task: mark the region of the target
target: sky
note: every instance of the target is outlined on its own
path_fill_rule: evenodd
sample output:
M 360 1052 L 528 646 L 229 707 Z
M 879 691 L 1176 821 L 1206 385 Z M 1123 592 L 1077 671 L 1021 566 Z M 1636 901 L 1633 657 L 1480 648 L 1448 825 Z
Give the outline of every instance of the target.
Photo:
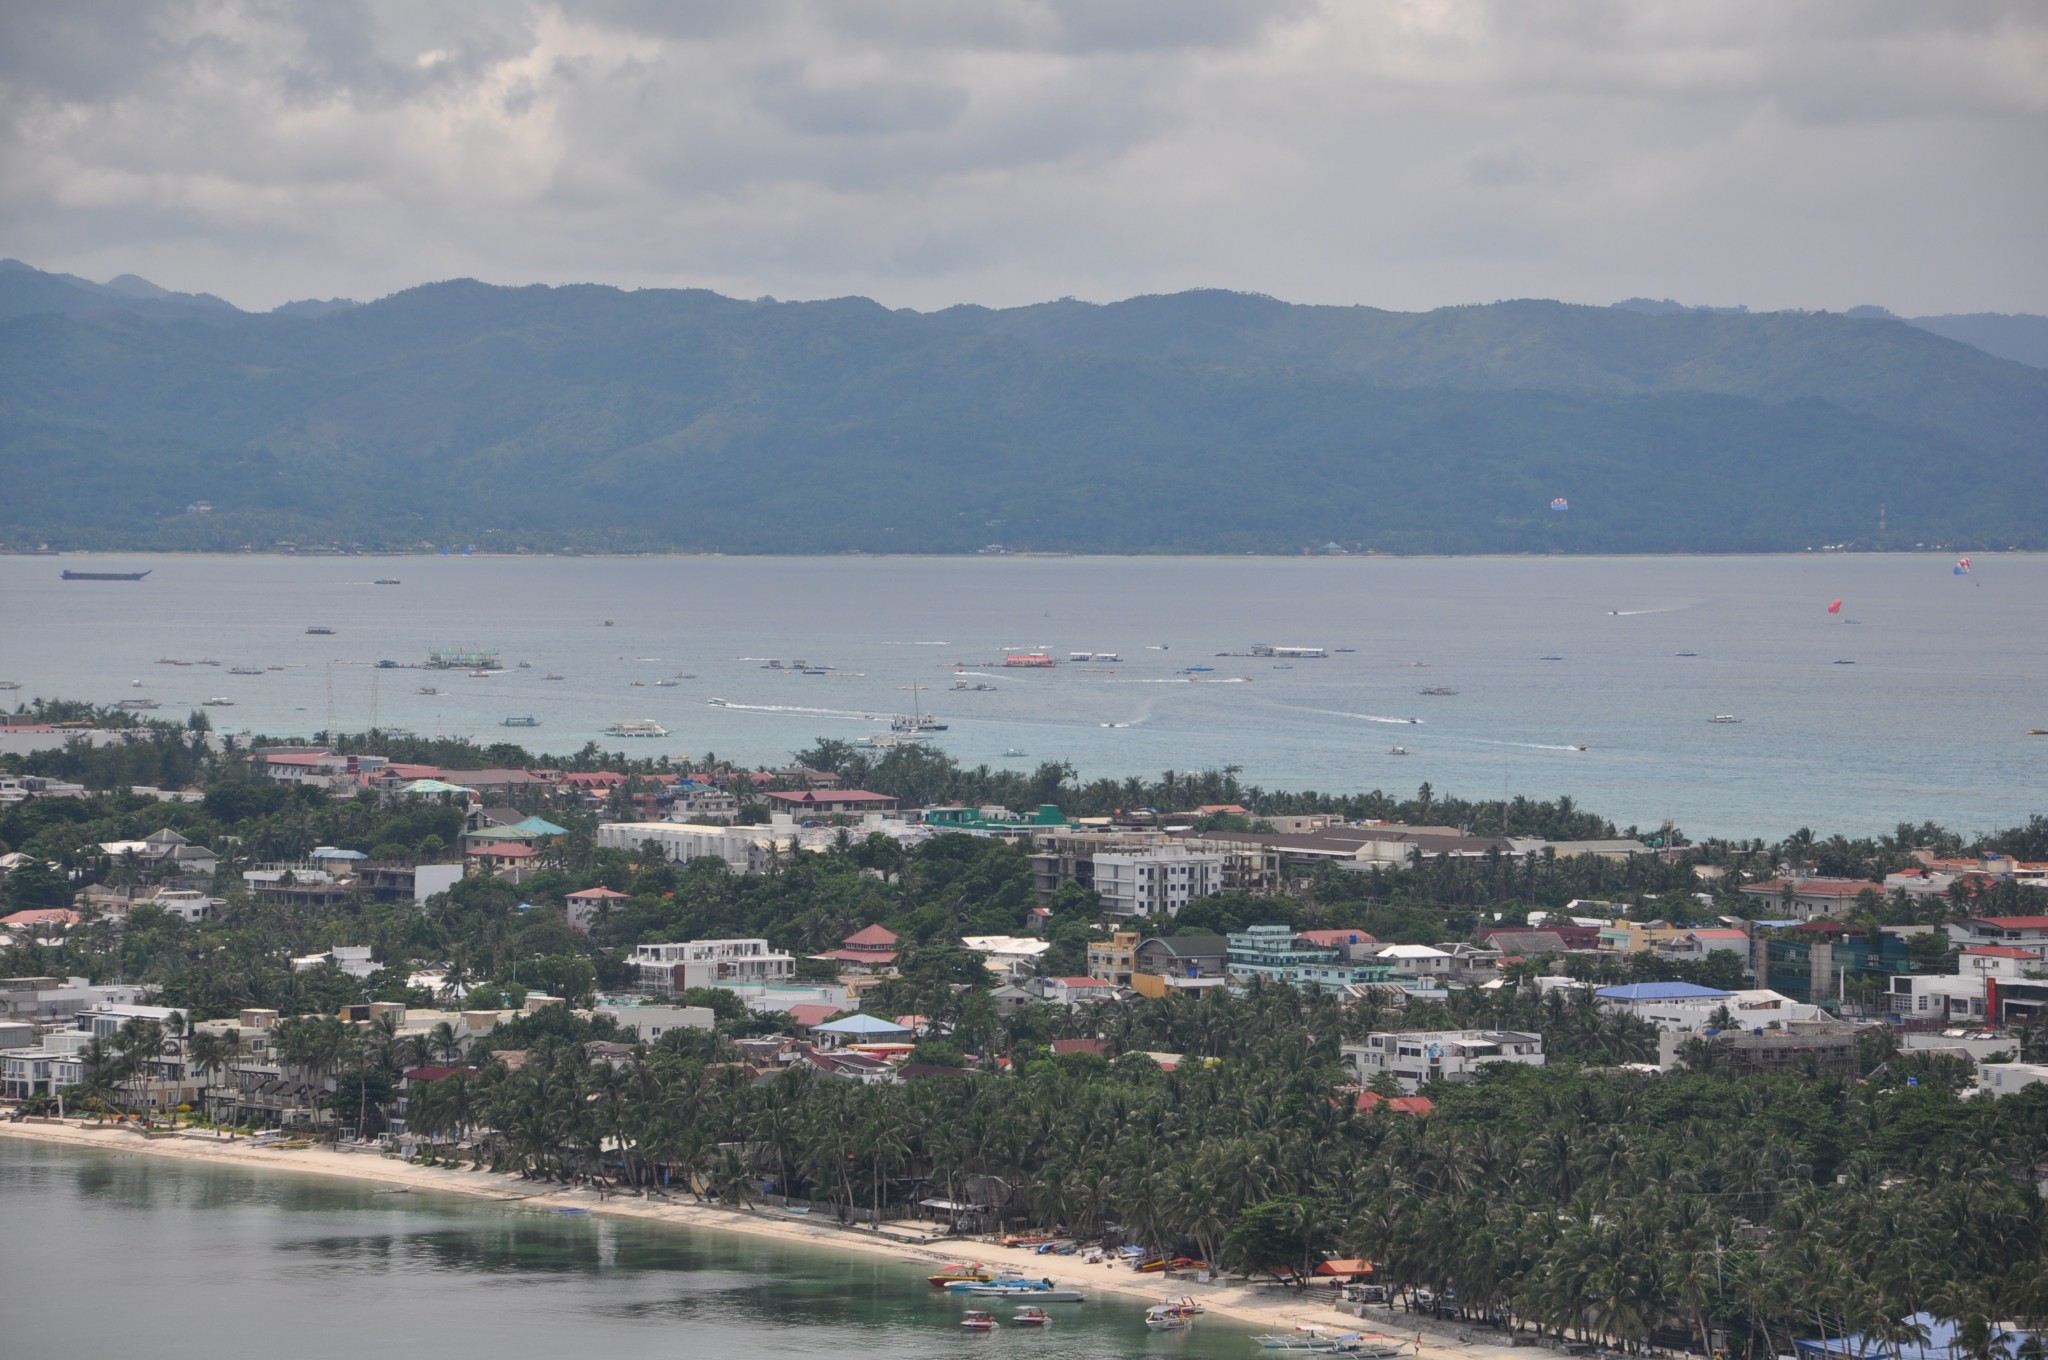
M 1068 296 L 1098 301 L 1205 286 L 1407 310 L 1530 296 L 1600 304 L 1635 295 L 1766 309 L 1885 305 L 1903 314 L 2048 310 L 2048 3 L 1908 0 L 1631 0 L 508 0 L 0 0 L 0 255 L 100 280 L 125 271 L 257 309 L 305 296 L 371 298 L 434 279 L 704 287 L 741 297 L 871 296 L 891 306 L 1010 305 Z

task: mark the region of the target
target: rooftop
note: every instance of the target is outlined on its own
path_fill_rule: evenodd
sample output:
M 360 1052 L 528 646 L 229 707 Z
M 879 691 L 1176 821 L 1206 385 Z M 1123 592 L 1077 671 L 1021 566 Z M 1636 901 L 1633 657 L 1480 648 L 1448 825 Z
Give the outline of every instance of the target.
M 1683 982 L 1647 982 L 1608 987 L 1597 990 L 1596 996 L 1606 1000 L 1631 1001 L 1726 1000 L 1733 997 L 1733 993 L 1719 989 Z

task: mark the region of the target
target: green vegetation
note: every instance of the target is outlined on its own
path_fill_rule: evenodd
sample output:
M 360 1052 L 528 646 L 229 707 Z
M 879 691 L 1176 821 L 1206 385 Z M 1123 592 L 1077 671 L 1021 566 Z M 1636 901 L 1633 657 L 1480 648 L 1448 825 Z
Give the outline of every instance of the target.
M 576 550 L 867 551 L 1291 551 L 1328 542 L 1383 551 L 1738 551 L 1818 546 L 2041 545 L 2048 494 L 2048 375 L 1896 320 L 1816 314 L 1656 314 L 1528 301 L 1403 314 L 1210 292 L 996 311 L 892 312 L 858 298 L 794 305 L 661 290 L 497 288 L 459 280 L 316 316 L 125 300 L 18 267 L 0 272 L 0 466 L 10 475 L 0 537 L 77 547 L 268 548 L 284 540 L 410 549 L 425 543 Z M 1875 537 L 1878 504 L 1889 506 L 1890 538 Z

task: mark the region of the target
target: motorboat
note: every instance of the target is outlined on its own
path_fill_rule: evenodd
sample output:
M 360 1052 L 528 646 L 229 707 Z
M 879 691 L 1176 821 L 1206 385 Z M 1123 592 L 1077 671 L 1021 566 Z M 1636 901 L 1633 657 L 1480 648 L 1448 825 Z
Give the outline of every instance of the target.
M 1084 1295 L 1078 1290 L 1056 1286 L 1049 1279 L 1040 1281 L 1020 1280 L 1001 1280 L 969 1287 L 965 1292 L 978 1297 L 1017 1298 L 1031 1298 L 1040 1302 L 1077 1303 L 1084 1301 Z
M 8 681 L 0 681 L 0 691 L 13 691 L 18 690 L 22 687 L 19 681 L 6 680 Z M 135 686 L 140 686 L 141 682 L 139 680 L 130 682 Z
M 653 683 L 657 687 L 676 687 L 680 684 L 677 679 L 658 679 Z
M 541 677 L 543 681 L 562 681 L 565 677 L 559 674 L 550 672 L 545 674 Z
M 440 693 L 437 687 L 431 686 L 422 686 L 417 689 L 416 693 L 425 696 L 434 696 Z
M 396 586 L 402 584 L 398 578 L 378 578 L 373 581 L 373 585 L 384 586 Z
M 524 670 L 527 669 L 532 669 L 531 662 L 522 659 L 517 664 L 516 668 Z
M 1026 1326 L 1048 1326 L 1053 1319 L 1040 1307 L 1024 1307 L 1015 1312 L 1012 1319 L 1013 1325 Z
M 1145 1324 L 1149 1330 L 1160 1331 L 1186 1330 L 1192 1326 L 1192 1316 L 1179 1312 L 1166 1303 L 1149 1307 L 1145 1316 Z
M 667 730 L 650 719 L 623 720 L 612 723 L 606 730 L 607 735 L 619 737 L 646 738 L 656 738 L 668 736 Z
M 1189 1316 L 1201 1315 L 1205 1312 L 1205 1306 L 1191 1296 L 1184 1295 L 1176 1298 L 1163 1301 L 1162 1306 Z
M 971 1331 L 991 1332 L 997 1328 L 998 1323 L 992 1314 L 986 1311 L 974 1310 L 968 1312 L 962 1319 L 960 1326 Z
M 975 1284 L 985 1283 L 995 1277 L 995 1271 L 977 1262 L 950 1265 L 927 1277 L 928 1283 L 936 1288 L 945 1288 L 953 1283 L 965 1282 Z
M 1402 746 L 1396 745 L 1389 748 L 1386 754 L 1393 756 L 1409 756 L 1413 752 Z
M 1420 694 L 1428 696 L 1456 696 L 1459 691 L 1454 688 L 1445 686 L 1432 686 L 1419 690 Z
M 1590 748 L 1586 743 L 1577 743 L 1572 746 L 1574 750 L 1582 752 L 1586 751 Z
M 333 635 L 335 631 L 333 628 L 321 626 L 314 626 L 305 629 L 305 633 L 309 635 Z
M 468 672 L 469 678 L 490 678 L 498 672 L 487 669 L 475 669 Z
M 203 706 L 233 706 L 234 702 L 231 698 L 224 696 L 213 696 L 202 701 Z
M 1712 724 L 1738 724 L 1742 722 L 1741 718 L 1735 715 L 1727 714 L 1718 714 L 1707 720 Z
M 233 667 L 228 669 L 228 674 L 246 676 L 261 675 L 265 673 L 262 668 L 252 667 Z

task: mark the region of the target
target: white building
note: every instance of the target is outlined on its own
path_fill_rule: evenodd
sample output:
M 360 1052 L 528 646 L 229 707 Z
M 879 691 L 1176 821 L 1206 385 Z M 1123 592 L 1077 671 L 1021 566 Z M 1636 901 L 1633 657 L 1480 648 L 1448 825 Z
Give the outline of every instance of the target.
M 733 826 L 671 822 L 605 822 L 598 827 L 597 844 L 602 848 L 633 852 L 652 841 L 671 862 L 681 864 L 694 859 L 711 858 L 721 859 L 734 873 L 757 873 L 767 869 L 772 852 L 790 853 L 798 844 L 796 828 L 788 816 L 777 816 L 766 826 Z
M 604 1001 L 594 1008 L 595 1014 L 612 1017 L 622 1028 L 634 1030 L 641 1041 L 653 1043 L 673 1029 L 711 1031 L 715 1023 L 715 1012 L 707 1007 Z
M 0 1019 L 36 1023 L 67 1022 L 82 1011 L 107 1006 L 134 1005 L 155 989 L 135 984 L 91 984 L 86 977 L 18 977 L 0 979 Z
M 1627 1012 L 1667 1032 L 1694 1032 L 1713 1027 L 1714 1018 L 1725 1008 L 1734 1029 L 1752 1030 L 1777 1025 L 1826 1021 L 1832 1019 L 1822 1008 L 1798 1002 L 1776 991 L 1765 989 L 1724 990 L 1680 982 L 1638 983 L 1599 989 L 1594 995 L 1602 1008 Z
M 2048 1081 L 2048 1064 L 2018 1063 L 1980 1064 L 1977 1073 L 1977 1094 L 1995 1097 L 2011 1094 L 2026 1087 Z
M 633 957 L 642 987 L 673 992 L 722 983 L 765 984 L 784 982 L 794 977 L 795 961 L 791 955 L 772 950 L 765 939 L 726 939 L 689 942 L 646 944 L 636 947 Z
M 1381 949 L 1374 957 L 1374 961 L 1390 965 L 1397 975 L 1405 977 L 1442 977 L 1452 970 L 1453 957 L 1449 952 L 1425 945 L 1390 945 Z
M 970 951 L 984 955 L 985 966 L 998 975 L 1012 981 L 1036 975 L 1039 958 L 1052 947 L 1047 940 L 1006 936 L 962 937 L 962 946 Z
M 190 924 L 209 919 L 220 912 L 227 905 L 224 899 L 212 897 L 196 890 L 174 890 L 167 889 L 158 892 L 149 904 L 171 913 Z
M 1492 1063 L 1507 1062 L 1541 1067 L 1545 1062 L 1541 1035 L 1507 1031 L 1464 1030 L 1369 1034 L 1362 1043 L 1347 1043 L 1341 1046 L 1341 1060 L 1357 1082 L 1367 1084 L 1381 1074 L 1393 1075 L 1410 1094 L 1429 1081 L 1468 1082 L 1480 1068 Z
M 1163 847 L 1159 849 L 1097 852 L 1093 857 L 1093 885 L 1105 914 L 1126 917 L 1176 915 L 1188 902 L 1223 891 L 1226 858 L 1223 854 L 1198 853 L 1176 847 Z

